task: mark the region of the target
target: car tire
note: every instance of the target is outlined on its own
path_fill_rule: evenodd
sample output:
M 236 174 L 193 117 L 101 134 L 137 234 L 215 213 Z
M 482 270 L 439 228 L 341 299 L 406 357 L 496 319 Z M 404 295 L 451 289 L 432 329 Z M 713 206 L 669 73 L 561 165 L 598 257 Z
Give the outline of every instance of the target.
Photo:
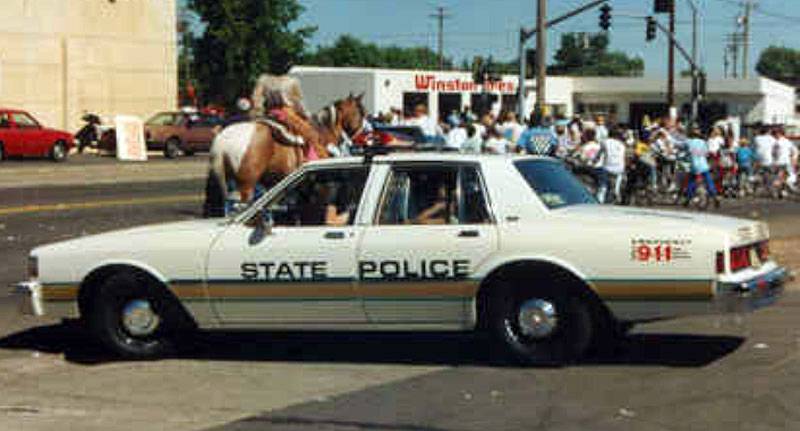
M 66 145 L 62 142 L 57 142 L 52 146 L 50 153 L 50 158 L 55 162 L 62 162 L 66 160 L 68 156 L 68 151 Z
M 566 286 L 542 286 L 514 288 L 510 285 L 502 285 L 490 300 L 489 315 L 489 327 L 493 340 L 511 359 L 526 365 L 559 366 L 570 363 L 582 357 L 592 344 L 594 333 L 594 318 L 588 301 L 578 294 L 569 294 L 573 291 Z
M 169 138 L 165 143 L 164 152 L 164 156 L 167 158 L 172 159 L 176 158 L 180 155 L 181 151 L 180 146 L 180 141 L 176 138 Z
M 170 355 L 175 351 L 174 334 L 174 325 L 171 325 L 171 316 L 164 311 L 169 309 L 166 299 L 159 287 L 145 277 L 131 273 L 121 272 L 109 277 L 96 293 L 88 320 L 92 332 L 101 343 L 112 352 L 122 358 L 134 360 L 147 360 L 156 359 Z

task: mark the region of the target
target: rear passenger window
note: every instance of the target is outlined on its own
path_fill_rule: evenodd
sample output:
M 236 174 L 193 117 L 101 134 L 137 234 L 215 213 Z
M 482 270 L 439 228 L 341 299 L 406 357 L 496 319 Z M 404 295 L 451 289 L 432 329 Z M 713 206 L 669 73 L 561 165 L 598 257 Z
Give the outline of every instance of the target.
M 491 222 L 478 169 L 472 166 L 453 166 L 451 167 L 397 167 L 393 169 L 382 200 L 377 220 L 379 225 L 414 225 L 479 224 Z

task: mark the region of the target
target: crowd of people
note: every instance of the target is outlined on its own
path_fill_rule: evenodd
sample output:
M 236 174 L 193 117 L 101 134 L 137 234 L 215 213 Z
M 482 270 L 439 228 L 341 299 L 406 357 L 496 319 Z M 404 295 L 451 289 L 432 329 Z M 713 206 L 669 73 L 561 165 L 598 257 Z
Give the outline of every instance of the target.
M 679 121 L 666 117 L 652 122 L 646 117 L 641 127 L 635 129 L 622 125 L 610 124 L 602 114 L 589 119 L 577 115 L 571 119 L 561 118 L 531 118 L 526 125 L 521 124 L 514 112 L 477 116 L 470 110 L 454 111 L 438 122 L 429 115 L 424 105 L 419 105 L 405 118 L 395 111 L 374 118 L 375 122 L 419 127 L 425 135 L 440 141 L 444 150 L 466 153 L 522 153 L 555 157 L 563 160 L 572 168 L 584 173 L 583 178 L 590 178 L 598 201 L 605 203 L 626 203 L 630 195 L 640 189 L 673 194 L 686 206 L 692 201 L 701 182 L 708 198 L 718 206 L 722 194 L 733 197 L 761 190 L 778 197 L 797 191 L 798 148 L 781 127 L 761 127 L 751 141 L 745 138 L 738 139 L 732 128 L 722 125 L 703 131 L 695 127 L 686 127 Z

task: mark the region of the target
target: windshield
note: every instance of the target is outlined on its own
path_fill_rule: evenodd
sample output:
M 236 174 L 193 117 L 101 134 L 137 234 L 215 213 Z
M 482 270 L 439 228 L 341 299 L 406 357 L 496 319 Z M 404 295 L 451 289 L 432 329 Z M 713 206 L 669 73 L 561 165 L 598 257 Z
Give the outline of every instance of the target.
M 553 209 L 572 205 L 585 204 L 597 204 L 596 200 L 586 189 L 566 168 L 562 163 L 552 160 L 526 160 L 515 162 L 515 166 L 529 185 L 537 194 L 541 200 L 548 208 Z

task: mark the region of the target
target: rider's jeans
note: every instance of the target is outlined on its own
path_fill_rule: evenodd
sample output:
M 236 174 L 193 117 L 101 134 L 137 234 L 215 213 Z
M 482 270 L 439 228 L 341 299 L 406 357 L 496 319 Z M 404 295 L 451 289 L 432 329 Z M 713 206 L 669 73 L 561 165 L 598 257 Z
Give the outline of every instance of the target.
M 595 178 L 596 182 L 598 185 L 596 197 L 601 204 L 606 202 L 605 200 L 608 188 L 608 178 L 607 171 L 603 168 L 594 168 L 593 171 Z
M 614 194 L 614 199 L 618 204 L 621 200 L 621 191 L 622 181 L 625 175 L 621 173 L 614 173 L 606 170 L 606 177 L 605 190 L 612 190 Z M 603 197 L 607 199 L 607 195 Z
M 694 195 L 697 185 L 697 176 L 700 175 L 703 177 L 703 181 L 707 192 L 712 197 L 716 196 L 716 192 L 713 180 L 709 171 L 698 174 L 692 174 L 689 179 L 686 198 L 691 200 Z

